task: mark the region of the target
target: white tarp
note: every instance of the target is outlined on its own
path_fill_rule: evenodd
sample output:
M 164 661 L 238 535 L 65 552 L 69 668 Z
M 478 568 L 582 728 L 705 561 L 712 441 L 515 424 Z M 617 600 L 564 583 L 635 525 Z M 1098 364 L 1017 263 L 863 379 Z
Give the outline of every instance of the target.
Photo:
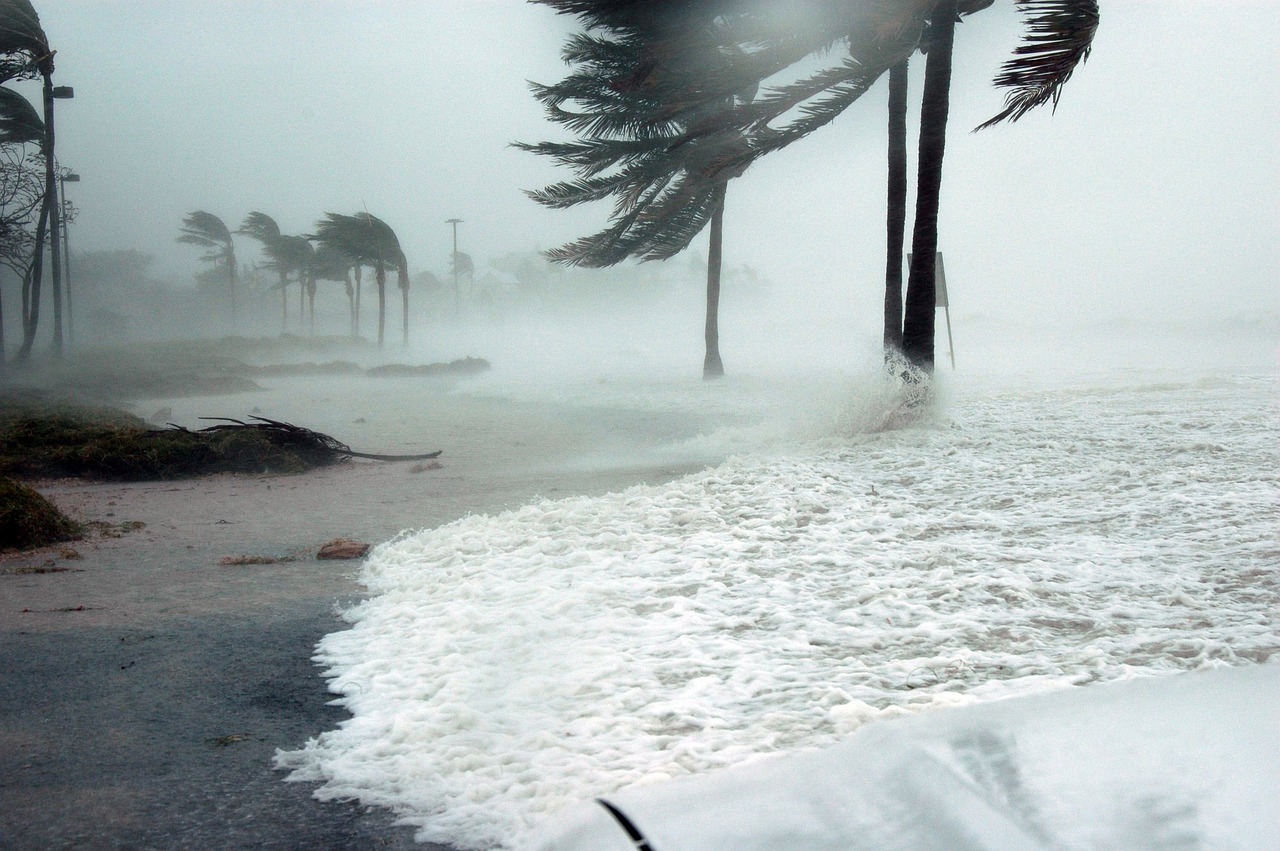
M 849 851 L 853 849 L 943 849 L 1106 848 L 1123 849 L 1280 849 L 1280 667 L 1270 664 L 1114 683 L 919 715 L 866 725 L 842 745 L 771 757 L 718 772 L 621 790 L 607 798 L 629 818 L 655 851 Z M 582 802 L 544 828 L 530 847 L 558 851 L 626 851 L 637 847 L 610 814 L 596 802 Z

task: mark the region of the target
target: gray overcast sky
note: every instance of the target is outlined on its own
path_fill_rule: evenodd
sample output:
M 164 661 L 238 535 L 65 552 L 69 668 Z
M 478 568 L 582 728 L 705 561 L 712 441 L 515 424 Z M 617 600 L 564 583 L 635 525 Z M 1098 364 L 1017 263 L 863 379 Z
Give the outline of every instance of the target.
M 187 279 L 199 268 L 196 250 L 173 243 L 182 216 L 195 208 L 215 212 L 234 228 L 251 209 L 274 215 L 286 232 L 306 232 L 323 212 L 368 209 L 397 229 L 414 269 L 444 269 L 450 245 L 445 218 L 462 217 L 461 244 L 481 262 L 509 251 L 552 247 L 604 224 L 606 208 L 548 212 L 520 193 L 565 175 L 507 144 L 556 136 L 527 90 L 526 80 L 554 81 L 564 73 L 558 50 L 573 22 L 518 0 L 56 0 L 35 1 L 57 56 L 57 82 L 76 87 L 76 99 L 58 105 L 59 158 L 84 178 L 69 194 L 81 209 L 72 244 L 83 249 L 135 248 L 156 255 L 158 271 Z M 941 234 L 956 311 L 1000 315 L 1227 315 L 1279 310 L 1277 225 L 1280 5 L 1269 0 L 1102 0 L 1103 20 L 1092 57 L 1069 84 L 1055 116 L 1045 109 L 1012 126 L 969 134 L 1001 104 L 989 80 L 1016 43 L 1019 24 L 1012 0 L 1001 0 L 958 28 L 952 118 L 945 171 Z M 759 165 L 731 187 L 726 224 L 726 263 L 748 263 L 800 299 L 819 291 L 843 293 L 843 308 L 877 320 L 883 264 L 884 83 L 828 128 Z

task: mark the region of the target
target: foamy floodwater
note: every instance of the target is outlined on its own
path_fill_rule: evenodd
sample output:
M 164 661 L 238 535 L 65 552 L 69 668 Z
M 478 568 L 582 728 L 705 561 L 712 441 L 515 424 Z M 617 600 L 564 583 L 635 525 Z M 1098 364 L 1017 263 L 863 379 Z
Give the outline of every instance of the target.
M 755 442 L 756 451 L 664 485 L 596 497 L 537 502 L 498 516 L 475 516 L 387 543 L 373 553 L 361 577 L 374 596 L 345 613 L 352 627 L 324 638 L 316 655 L 351 719 L 279 759 L 296 780 L 323 781 L 317 794 L 390 806 L 419 828 L 419 838 L 470 848 L 513 847 L 550 814 L 577 800 L 628 786 L 739 763 L 765 752 L 829 744 L 877 718 L 1076 685 L 1264 660 L 1280 645 L 1279 428 L 1271 376 L 1225 373 L 1193 380 L 1145 381 L 1123 373 L 1092 382 L 955 391 L 939 412 L 903 429 L 895 397 L 867 383 L 832 417 L 810 411 L 779 430 L 745 415 L 713 435 L 673 436 L 676 448 L 702 440 Z

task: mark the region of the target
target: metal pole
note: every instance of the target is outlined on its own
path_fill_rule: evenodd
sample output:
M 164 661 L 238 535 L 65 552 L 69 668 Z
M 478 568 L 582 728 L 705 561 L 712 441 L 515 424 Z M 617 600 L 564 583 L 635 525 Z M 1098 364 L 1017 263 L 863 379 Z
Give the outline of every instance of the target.
M 944 309 L 948 339 L 950 361 L 954 371 L 955 363 L 954 349 L 949 312 L 949 299 L 942 251 L 937 251 L 936 256 L 936 272 L 935 276 L 936 304 Z
M 69 227 L 64 217 L 62 229 L 63 255 L 64 260 L 62 269 L 65 282 L 65 290 L 67 314 L 67 342 L 70 347 L 74 345 L 72 286 L 71 266 L 69 256 Z M 69 172 L 60 175 L 61 201 L 61 211 L 65 218 L 67 208 L 65 194 L 65 182 L 79 182 L 80 176 L 75 173 Z
M 452 224 L 453 232 L 453 252 L 452 256 L 455 297 L 455 315 L 460 314 L 460 294 L 459 281 L 458 258 L 457 235 L 457 225 L 463 221 L 457 218 L 451 218 L 446 222 Z
M 43 148 L 46 172 L 45 189 L 49 207 L 49 226 L 52 296 L 54 310 L 53 351 L 55 358 L 61 359 L 64 350 L 63 339 L 61 293 L 61 253 L 59 249 L 61 241 L 55 166 L 54 88 L 50 69 L 49 73 L 45 73 L 43 93 L 45 120 L 45 138 Z

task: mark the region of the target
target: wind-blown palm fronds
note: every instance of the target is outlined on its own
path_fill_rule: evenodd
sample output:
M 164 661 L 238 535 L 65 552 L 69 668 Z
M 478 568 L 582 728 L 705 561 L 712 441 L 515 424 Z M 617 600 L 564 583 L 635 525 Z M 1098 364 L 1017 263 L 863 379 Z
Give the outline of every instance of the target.
M 44 122 L 29 101 L 20 94 L 8 88 L 0 87 L 0 144 L 40 143 L 44 139 L 45 129 Z
M 975 129 L 985 129 L 1006 120 L 1015 122 L 1031 110 L 1050 102 L 1056 110 L 1062 88 L 1072 75 L 1077 66 L 1087 60 L 1099 22 L 1098 0 L 1019 0 L 1018 7 L 1027 18 L 1023 43 L 1016 49 L 1014 58 L 1004 64 L 994 82 L 996 86 L 1011 89 L 1006 98 L 1006 108 Z
M 176 241 L 210 249 L 200 258 L 207 262 L 224 265 L 228 274 L 228 293 L 233 330 L 237 322 L 237 311 L 235 291 L 236 283 L 236 259 L 233 240 L 231 232 L 220 218 L 205 211 L 194 211 L 184 219 L 180 234 Z
M 0 0 L 0 83 L 12 79 L 29 79 L 42 75 L 53 74 L 53 53 L 40 23 L 39 17 L 29 0 Z
M 281 292 L 282 318 L 282 331 L 287 331 L 288 327 L 288 276 L 293 269 L 283 253 L 281 244 L 282 234 L 277 222 L 267 214 L 254 210 L 248 214 L 237 232 L 259 241 L 268 260 L 268 267 L 276 270 L 279 280 L 277 287 Z
M 386 274 L 388 267 L 396 268 L 398 285 L 402 292 L 404 315 L 404 341 L 408 343 L 408 298 L 409 278 L 407 259 L 393 230 L 382 220 L 366 212 L 361 212 L 353 215 L 327 213 L 325 218 L 317 222 L 314 239 L 322 245 L 327 245 L 359 263 L 374 268 L 379 297 L 378 341 L 380 346 L 384 344 L 385 316 L 385 294 Z

